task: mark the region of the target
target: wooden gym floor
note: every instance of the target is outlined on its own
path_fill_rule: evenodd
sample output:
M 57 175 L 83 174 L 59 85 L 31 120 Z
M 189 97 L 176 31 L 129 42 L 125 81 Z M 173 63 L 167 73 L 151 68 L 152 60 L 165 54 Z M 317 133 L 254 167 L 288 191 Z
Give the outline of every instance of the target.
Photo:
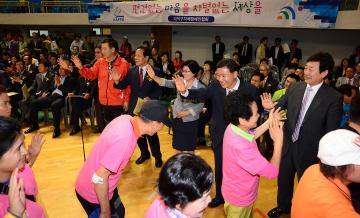
M 75 181 L 79 171 L 83 163 L 83 154 L 81 137 L 80 133 L 74 136 L 69 136 L 69 130 L 63 130 L 61 136 L 56 139 L 52 139 L 53 126 L 41 127 L 39 132 L 44 134 L 47 140 L 33 168 L 34 170 L 39 190 L 38 200 L 50 218 L 78 218 L 87 217 L 76 197 L 74 190 Z M 160 170 L 155 168 L 153 158 L 141 165 L 136 165 L 135 161 L 139 156 L 140 153 L 137 147 L 132 157 L 122 175 L 118 186 L 119 194 L 125 206 L 127 218 L 138 218 L 143 217 L 148 207 L 156 196 L 156 180 Z M 261 178 L 258 199 L 255 206 L 254 215 L 255 218 L 265 218 L 268 210 L 276 206 L 276 195 L 277 189 L 276 180 L 269 180 Z M 168 129 L 164 128 L 159 135 L 164 162 L 175 153 L 171 146 L 171 137 L 168 133 Z M 90 126 L 86 125 L 83 130 L 86 156 L 90 152 L 99 135 L 92 133 Z M 196 150 L 196 154 L 201 156 L 212 166 L 214 166 L 213 153 L 210 147 L 203 147 Z M 218 208 L 213 209 L 207 208 L 204 218 L 218 218 L 225 217 L 223 209 L 220 205 Z M 30 143 L 31 135 L 26 135 L 26 142 Z

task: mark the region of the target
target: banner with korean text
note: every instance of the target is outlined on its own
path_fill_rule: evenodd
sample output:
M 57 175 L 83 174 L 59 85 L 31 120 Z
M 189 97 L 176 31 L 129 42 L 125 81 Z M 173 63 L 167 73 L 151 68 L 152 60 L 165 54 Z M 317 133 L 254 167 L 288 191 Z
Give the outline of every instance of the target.
M 335 26 L 340 0 L 307 0 L 303 1 L 299 0 L 241 0 L 237 1 L 225 0 L 214 1 L 198 0 L 169 0 L 165 1 L 146 1 L 118 2 L 95 4 L 88 5 L 89 24 L 102 25 L 132 25 L 136 24 L 141 25 L 189 25 L 220 26 L 239 26 L 262 27 L 284 27 L 307 28 L 334 28 Z

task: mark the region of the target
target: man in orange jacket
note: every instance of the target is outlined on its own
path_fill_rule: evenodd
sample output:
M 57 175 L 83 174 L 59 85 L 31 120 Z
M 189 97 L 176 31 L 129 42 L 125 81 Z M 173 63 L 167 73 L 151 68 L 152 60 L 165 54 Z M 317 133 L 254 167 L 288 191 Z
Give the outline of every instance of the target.
M 128 110 L 128 106 L 130 98 L 130 86 L 123 90 L 117 89 L 113 87 L 114 82 L 112 79 L 111 73 L 113 69 L 120 75 L 123 77 L 125 77 L 128 71 L 130 64 L 123 58 L 117 53 L 118 47 L 117 42 L 113 39 L 106 39 L 102 41 L 101 47 L 101 51 L 104 58 L 101 58 L 90 68 L 83 67 L 83 66 L 80 60 L 77 56 L 72 56 L 72 60 L 77 68 L 79 69 L 80 75 L 88 79 L 93 80 L 98 79 L 99 95 L 99 100 L 102 108 L 104 112 L 104 116 L 107 123 L 111 121 L 115 118 L 121 115 L 123 112 Z M 60 61 L 60 65 L 64 67 L 66 66 L 63 61 Z

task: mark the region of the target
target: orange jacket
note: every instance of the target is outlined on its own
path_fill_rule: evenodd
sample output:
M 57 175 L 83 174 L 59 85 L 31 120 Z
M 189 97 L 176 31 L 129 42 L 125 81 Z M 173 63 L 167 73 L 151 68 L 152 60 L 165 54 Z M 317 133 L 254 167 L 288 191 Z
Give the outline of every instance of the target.
M 92 68 L 87 68 L 83 67 L 80 71 L 81 76 L 86 78 L 92 80 L 98 79 L 99 96 L 99 100 L 102 105 L 115 106 L 123 106 L 124 104 L 129 102 L 131 89 L 130 86 L 123 90 L 117 89 L 113 87 L 114 82 L 111 78 L 109 70 L 109 62 L 102 58 L 95 62 Z M 125 59 L 118 56 L 114 63 L 112 68 L 116 70 L 121 76 L 120 80 L 122 80 L 126 75 L 130 66 L 130 65 Z

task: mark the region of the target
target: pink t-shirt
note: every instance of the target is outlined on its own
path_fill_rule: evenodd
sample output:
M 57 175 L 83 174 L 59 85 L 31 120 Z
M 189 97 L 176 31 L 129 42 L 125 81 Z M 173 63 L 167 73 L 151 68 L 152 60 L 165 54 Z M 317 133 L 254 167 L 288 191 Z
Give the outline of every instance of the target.
M 269 178 L 276 178 L 278 174 L 278 167 L 268 162 L 259 152 L 256 141 L 252 132 L 248 133 L 243 131 L 239 128 L 231 124 L 230 123 L 225 132 L 223 142 L 223 169 L 222 192 L 225 201 L 236 206 L 242 207 L 251 205 L 255 202 L 257 194 L 259 181 L 259 177 L 262 176 Z
M 26 207 L 25 212 L 28 218 L 45 218 L 45 216 L 42 208 L 36 203 L 32 201 L 26 199 L 25 206 Z M 9 205 L 8 195 L 6 195 L 0 194 L 0 217 L 4 217 L 7 212 Z
M 80 194 L 83 198 L 92 203 L 99 204 L 92 179 L 93 174 L 101 165 L 113 173 L 109 177 L 109 200 L 112 198 L 114 189 L 116 188 L 120 177 L 122 173 L 133 153 L 137 142 L 137 137 L 133 126 L 131 123 L 131 115 L 123 115 L 118 117 L 109 123 L 103 131 L 83 166 L 77 178 L 75 187 L 78 194 Z
M 147 211 L 145 215 L 145 218 L 171 218 L 170 214 L 169 216 L 168 208 L 165 204 L 163 200 L 160 199 L 160 197 L 157 197 L 150 206 Z
M 24 190 L 26 195 L 32 195 L 36 196 L 38 192 L 38 189 L 33 172 L 29 165 L 27 164 L 26 164 L 23 170 L 18 173 L 18 177 L 21 178 L 23 178 L 24 184 Z

